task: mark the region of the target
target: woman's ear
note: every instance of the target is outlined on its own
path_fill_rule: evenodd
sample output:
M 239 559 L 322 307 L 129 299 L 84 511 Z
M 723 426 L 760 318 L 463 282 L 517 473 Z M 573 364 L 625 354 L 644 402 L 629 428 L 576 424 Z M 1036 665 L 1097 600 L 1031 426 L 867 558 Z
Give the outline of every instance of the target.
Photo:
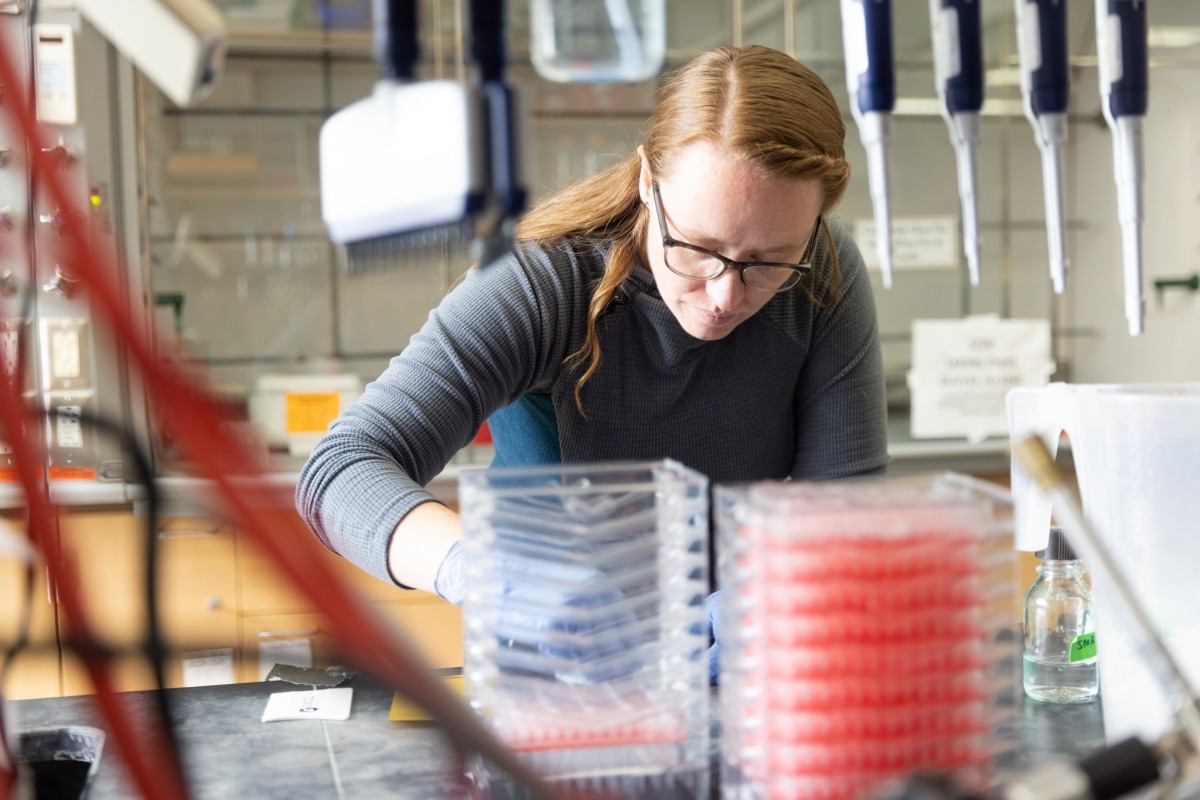
M 644 205 L 649 205 L 651 189 L 652 177 L 650 169 L 643 145 L 638 145 L 637 150 L 640 160 L 639 184 L 638 189 L 640 198 Z

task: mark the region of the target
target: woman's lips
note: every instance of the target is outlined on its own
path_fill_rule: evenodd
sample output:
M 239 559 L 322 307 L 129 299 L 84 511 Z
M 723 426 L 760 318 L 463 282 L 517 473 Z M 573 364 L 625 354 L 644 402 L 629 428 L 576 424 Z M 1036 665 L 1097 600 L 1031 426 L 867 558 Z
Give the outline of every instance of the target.
M 696 313 L 705 324 L 716 326 L 727 324 L 734 319 L 734 315 L 730 314 L 720 314 L 711 312 L 700 308 L 696 308 Z

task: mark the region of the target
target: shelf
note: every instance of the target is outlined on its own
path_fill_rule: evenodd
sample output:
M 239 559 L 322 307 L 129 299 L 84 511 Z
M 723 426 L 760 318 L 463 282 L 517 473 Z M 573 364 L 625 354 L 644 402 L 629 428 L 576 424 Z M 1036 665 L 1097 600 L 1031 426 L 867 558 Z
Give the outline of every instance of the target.
M 354 56 L 371 60 L 372 32 L 365 30 L 311 30 L 255 31 L 231 31 L 226 51 L 229 56 L 278 55 L 285 54 L 304 55 L 321 54 Z
M 245 200 L 258 199 L 319 200 L 319 190 L 284 186 L 274 187 L 253 186 L 251 187 L 240 187 L 236 192 L 226 188 L 206 189 L 198 188 L 192 189 L 168 188 L 158 196 L 165 200 L 223 200 L 240 199 Z

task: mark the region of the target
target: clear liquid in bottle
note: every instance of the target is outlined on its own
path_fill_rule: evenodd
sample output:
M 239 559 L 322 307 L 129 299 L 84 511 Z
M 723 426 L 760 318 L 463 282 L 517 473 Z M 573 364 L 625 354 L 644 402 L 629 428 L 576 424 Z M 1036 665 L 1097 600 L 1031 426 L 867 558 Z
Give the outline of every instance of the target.
M 1048 548 L 1038 554 L 1044 559 L 1038 570 L 1039 575 L 1026 593 L 1024 605 L 1024 660 L 1023 683 L 1026 694 L 1037 701 L 1057 703 L 1077 703 L 1092 701 L 1099 693 L 1096 637 L 1090 588 L 1084 579 L 1084 568 L 1060 530 L 1052 528 Z

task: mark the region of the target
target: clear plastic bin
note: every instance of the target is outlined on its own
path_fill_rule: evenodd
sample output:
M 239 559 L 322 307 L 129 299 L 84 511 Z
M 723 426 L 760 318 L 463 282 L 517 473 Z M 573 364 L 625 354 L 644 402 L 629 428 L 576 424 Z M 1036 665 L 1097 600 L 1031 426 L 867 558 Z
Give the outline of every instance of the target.
M 467 470 L 459 477 L 467 590 L 464 603 L 465 671 L 468 700 L 503 740 L 551 779 L 582 782 L 590 788 L 622 793 L 652 792 L 691 781 L 707 786 L 709 767 L 709 701 L 706 612 L 709 535 L 707 478 L 674 462 L 664 462 Z M 491 777 L 477 764 L 474 779 L 486 783 Z
M 666 49 L 665 20 L 665 0 L 531 0 L 530 51 L 532 63 L 539 74 L 549 80 L 561 82 L 638 82 L 654 77 L 663 65 Z

